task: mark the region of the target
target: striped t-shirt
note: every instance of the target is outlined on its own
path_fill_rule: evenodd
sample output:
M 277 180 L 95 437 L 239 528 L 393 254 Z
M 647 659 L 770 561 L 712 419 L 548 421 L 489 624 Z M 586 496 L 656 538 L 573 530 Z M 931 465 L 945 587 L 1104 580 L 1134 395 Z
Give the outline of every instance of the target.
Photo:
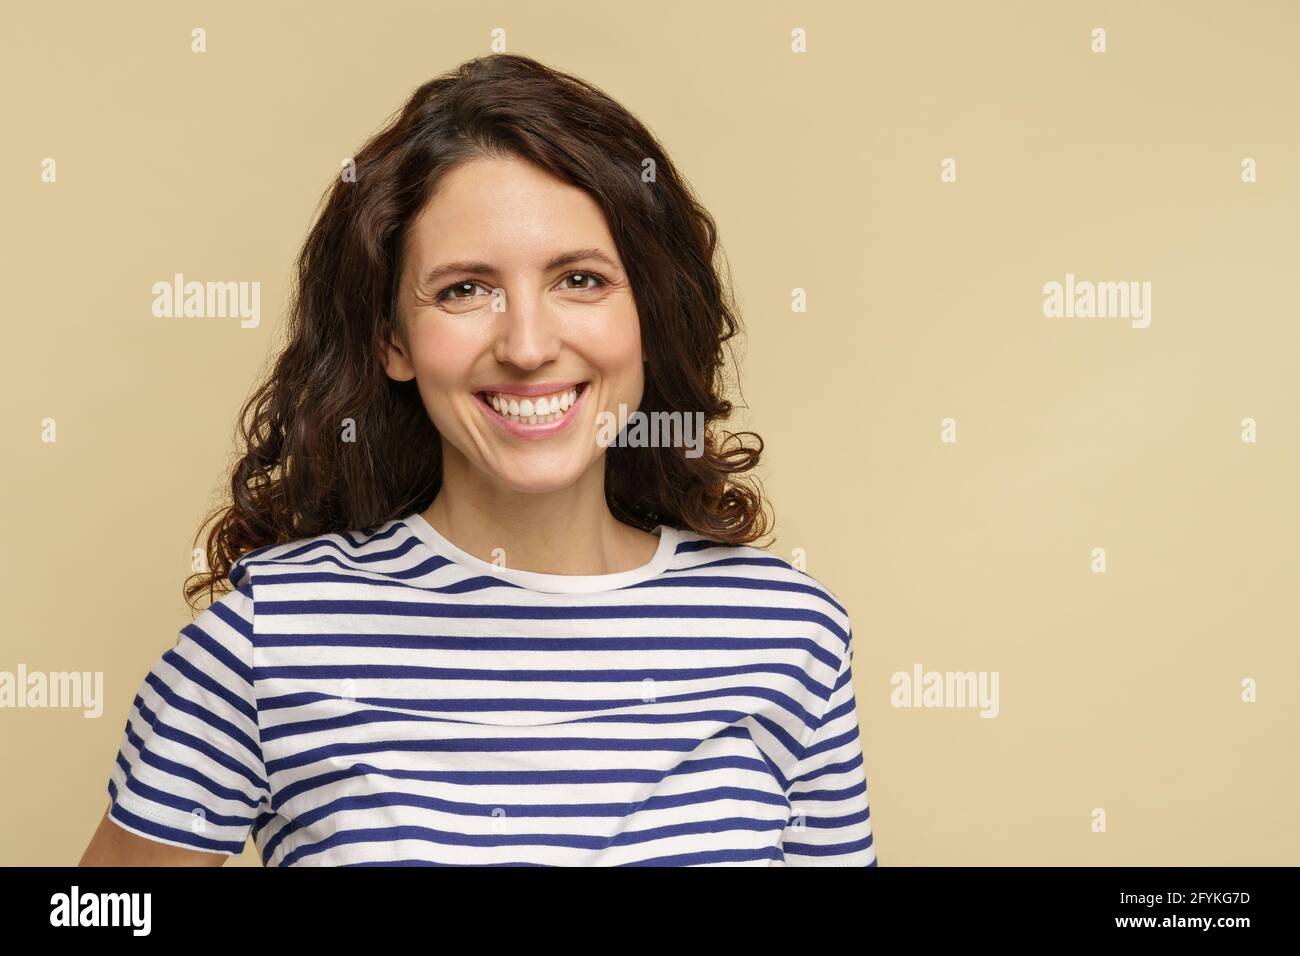
M 854 691 L 850 621 L 844 606 L 811 576 L 753 546 L 733 546 L 662 524 L 653 560 L 636 570 L 588 576 L 525 572 L 469 555 L 415 513 L 366 533 L 331 533 L 262 548 L 240 557 L 229 573 L 232 590 L 203 610 L 152 667 L 135 698 L 108 785 L 111 819 L 132 832 L 167 844 L 234 855 L 251 833 L 265 865 L 876 865 Z

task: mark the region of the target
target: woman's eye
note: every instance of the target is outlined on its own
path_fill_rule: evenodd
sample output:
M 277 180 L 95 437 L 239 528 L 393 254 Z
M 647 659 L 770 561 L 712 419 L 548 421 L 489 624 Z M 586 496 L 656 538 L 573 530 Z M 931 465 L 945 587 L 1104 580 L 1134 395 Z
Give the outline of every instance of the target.
M 474 288 L 483 288 L 479 283 L 472 281 L 464 281 L 450 286 L 439 294 L 439 300 L 454 299 L 472 297 Z M 464 291 L 468 291 L 469 295 L 465 296 L 452 294 Z
M 576 277 L 583 277 L 586 281 L 585 285 L 578 287 L 577 291 L 583 291 L 599 287 L 591 283 L 604 284 L 604 280 L 600 277 L 593 273 L 579 272 L 573 272 L 563 277 L 567 280 Z

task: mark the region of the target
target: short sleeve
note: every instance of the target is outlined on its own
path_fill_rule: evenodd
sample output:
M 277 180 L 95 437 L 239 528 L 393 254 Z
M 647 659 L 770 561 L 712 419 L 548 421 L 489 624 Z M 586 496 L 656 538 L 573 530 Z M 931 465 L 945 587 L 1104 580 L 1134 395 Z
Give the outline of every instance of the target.
M 792 810 L 781 840 L 786 866 L 877 866 L 870 819 L 867 785 L 852 676 L 852 633 L 831 691 L 823 717 L 797 765 L 786 792 Z
M 230 855 L 239 855 L 259 814 L 269 808 L 270 797 L 259 734 L 252 665 L 253 609 L 251 586 L 245 585 L 220 597 L 181 630 L 173 647 L 162 654 L 145 677 L 134 700 L 108 784 L 110 819 L 130 832 L 171 845 Z

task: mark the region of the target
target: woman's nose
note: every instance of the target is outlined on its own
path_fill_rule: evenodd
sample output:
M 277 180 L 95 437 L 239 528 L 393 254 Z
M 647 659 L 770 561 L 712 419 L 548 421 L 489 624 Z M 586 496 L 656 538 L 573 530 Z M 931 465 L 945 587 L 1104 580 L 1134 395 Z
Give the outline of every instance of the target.
M 503 290 L 502 303 L 495 325 L 498 330 L 495 352 L 498 360 L 524 368 L 536 367 L 553 358 L 558 350 L 560 341 L 557 317 L 542 294 Z

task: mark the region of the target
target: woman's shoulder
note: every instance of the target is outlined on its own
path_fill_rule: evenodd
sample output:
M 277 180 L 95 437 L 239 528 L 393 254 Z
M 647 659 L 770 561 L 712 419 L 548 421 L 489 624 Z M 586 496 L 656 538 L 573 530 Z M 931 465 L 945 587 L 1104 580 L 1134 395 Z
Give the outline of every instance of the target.
M 771 545 L 734 544 L 688 529 L 678 529 L 677 557 L 672 573 L 695 577 L 708 576 L 743 587 L 750 597 L 805 608 L 824 613 L 831 628 L 842 639 L 846 639 L 850 624 L 848 611 L 835 592 L 821 580 L 806 570 L 806 555 L 802 549 L 795 549 L 788 559 L 775 551 Z
M 243 554 L 232 563 L 228 578 L 234 588 L 248 590 L 256 580 L 285 573 L 295 573 L 310 567 L 332 568 L 345 571 L 375 569 L 385 562 L 397 559 L 409 552 L 413 535 L 401 519 L 394 518 L 369 529 L 324 532 L 258 548 Z

